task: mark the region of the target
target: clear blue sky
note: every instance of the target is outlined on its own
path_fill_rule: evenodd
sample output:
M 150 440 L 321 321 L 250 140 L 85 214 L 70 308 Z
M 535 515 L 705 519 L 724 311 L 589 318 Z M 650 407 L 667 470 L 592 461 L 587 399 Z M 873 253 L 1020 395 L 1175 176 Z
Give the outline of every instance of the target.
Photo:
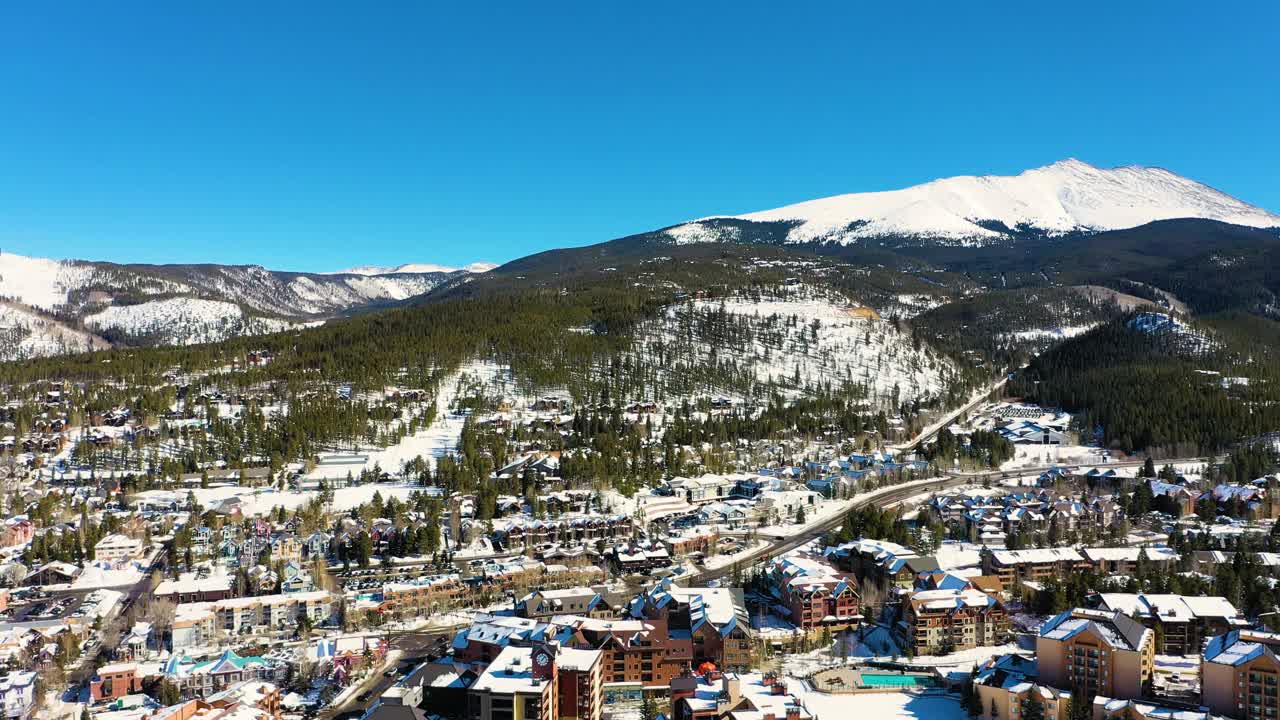
M 0 250 L 36 255 L 152 262 L 241 262 L 283 269 L 330 270 L 362 263 L 505 261 L 541 249 L 600 241 L 709 214 L 746 212 L 843 192 L 900 187 L 946 175 L 1015 172 L 1072 155 L 1098 165 L 1145 164 L 1165 166 L 1274 211 L 1280 210 L 1280 71 L 1277 3 L 909 3 L 599 2 L 580 3 L 127 2 L 29 3 L 0 10 Z

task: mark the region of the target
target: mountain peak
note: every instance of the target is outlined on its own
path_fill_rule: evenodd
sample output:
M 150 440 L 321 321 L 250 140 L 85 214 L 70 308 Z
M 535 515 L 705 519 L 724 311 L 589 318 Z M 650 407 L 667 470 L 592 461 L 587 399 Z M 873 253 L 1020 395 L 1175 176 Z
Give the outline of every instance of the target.
M 1016 228 L 1054 235 L 1130 228 L 1165 219 L 1200 218 L 1253 227 L 1280 227 L 1280 216 L 1257 208 L 1208 186 L 1160 168 L 1136 166 L 1100 168 L 1072 157 L 1014 175 L 953 176 L 898 190 L 840 195 L 743 215 L 711 217 L 671 228 L 665 232 L 676 242 L 711 242 L 730 239 L 708 227 L 704 221 L 721 219 L 788 223 L 785 242 L 852 244 L 864 239 L 891 237 L 923 238 L 950 244 L 983 244 L 1011 238 Z

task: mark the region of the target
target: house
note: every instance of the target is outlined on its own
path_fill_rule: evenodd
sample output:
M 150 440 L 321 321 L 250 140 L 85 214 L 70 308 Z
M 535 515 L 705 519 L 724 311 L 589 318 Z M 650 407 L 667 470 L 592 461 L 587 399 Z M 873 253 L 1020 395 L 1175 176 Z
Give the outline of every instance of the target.
M 1178 707 L 1168 707 L 1132 699 L 1122 700 L 1099 696 L 1094 698 L 1092 709 L 1092 720 L 1215 720 L 1215 716 L 1202 708 L 1195 710 Z

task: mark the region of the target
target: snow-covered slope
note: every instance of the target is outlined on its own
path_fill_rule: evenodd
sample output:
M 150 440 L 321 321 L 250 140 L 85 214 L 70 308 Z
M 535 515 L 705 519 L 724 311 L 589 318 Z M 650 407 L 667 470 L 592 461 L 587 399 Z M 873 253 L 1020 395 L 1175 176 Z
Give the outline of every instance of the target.
M 286 329 L 293 326 L 289 321 L 253 316 L 234 303 L 185 297 L 178 297 L 124 306 L 112 306 L 83 318 L 87 326 L 123 336 L 134 342 L 146 341 L 158 344 L 188 344 L 217 341 L 232 336 L 262 334 Z
M 917 346 L 910 337 L 869 308 L 852 304 L 846 299 L 818 288 L 802 286 L 771 291 L 767 294 L 680 302 L 669 306 L 663 315 L 640 326 L 635 364 L 654 376 L 649 383 L 671 396 L 710 394 L 761 400 L 778 391 L 798 395 L 813 387 L 846 385 L 860 388 L 872 406 L 890 408 L 908 399 L 925 400 L 945 394 L 948 382 L 958 374 L 952 362 L 926 346 Z
M 393 267 L 379 266 L 362 266 L 325 274 L 330 275 L 338 275 L 347 274 L 367 276 L 378 276 L 410 273 L 414 274 L 429 273 L 451 273 L 458 272 L 477 273 L 486 272 L 496 267 L 496 263 L 476 262 L 467 265 L 462 268 L 458 268 L 426 263 L 408 263 Z
M 38 357 L 108 348 L 109 344 L 106 340 L 90 332 L 71 327 L 33 308 L 6 301 L 0 301 L 0 361 L 24 360 Z
M 715 228 L 708 221 L 719 219 L 788 223 L 785 243 L 825 242 L 847 244 L 870 238 L 911 236 L 952 243 L 987 243 L 1011 236 L 1016 229 L 1050 234 L 1125 229 L 1164 219 L 1200 218 L 1253 227 L 1280 227 L 1280 216 L 1254 207 L 1212 188 L 1160 168 L 1130 166 L 1105 169 L 1071 159 L 1011 176 L 963 176 L 947 178 L 900 190 L 841 195 L 743 215 L 706 218 L 665 230 L 674 243 L 729 241 L 733 228 Z
M 217 341 L 234 335 L 272 332 L 301 323 L 319 321 L 363 308 L 398 302 L 428 293 L 445 282 L 483 270 L 478 265 L 469 270 L 452 270 L 429 265 L 405 265 L 386 273 L 300 273 L 273 271 L 257 266 L 212 265 L 130 265 L 74 260 L 56 260 L 0 253 L 0 300 L 11 303 L 0 323 L 9 341 L 27 345 L 1 354 L 0 359 L 53 354 L 85 348 L 94 328 L 116 340 L 165 344 Z M 50 323 L 57 332 L 50 336 L 40 330 Z M 100 337 L 95 347 L 106 344 Z

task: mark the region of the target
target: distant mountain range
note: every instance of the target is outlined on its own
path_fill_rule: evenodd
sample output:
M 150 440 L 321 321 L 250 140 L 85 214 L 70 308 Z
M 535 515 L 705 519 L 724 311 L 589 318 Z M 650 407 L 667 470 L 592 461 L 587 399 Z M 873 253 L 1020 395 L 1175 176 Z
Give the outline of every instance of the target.
M 461 271 L 432 265 L 409 265 L 386 269 L 365 268 L 340 273 L 305 273 L 268 270 L 259 266 L 202 264 L 182 265 L 150 265 L 36 258 L 5 253 L 0 258 L 0 338 L 8 340 L 0 350 L 0 360 L 24 358 L 120 344 L 181 344 L 216 341 L 235 335 L 276 331 L 406 301 L 453 281 L 460 281 L 488 267 L 479 263 Z
M 42 259 L 0 253 L 0 361 L 117 345 L 186 344 L 289 329 L 341 316 L 442 297 L 477 296 L 486 289 L 539 285 L 564 287 L 566 283 L 643 265 L 652 276 L 652 263 L 678 256 L 685 267 L 722 260 L 729 243 L 744 262 L 761 257 L 832 256 L 858 267 L 894 267 L 910 273 L 952 272 L 981 288 L 1105 282 L 1109 277 L 1178 291 L 1213 309 L 1240 307 L 1275 316 L 1280 288 L 1267 269 L 1280 259 L 1280 216 L 1163 169 L 1132 166 L 1104 169 L 1071 159 L 1011 176 L 965 176 L 942 179 L 900 190 L 841 195 L 748 214 L 712 216 L 591 246 L 544 251 L 501 265 L 476 263 L 460 268 L 421 263 L 357 267 L 330 273 L 275 272 L 256 265 L 151 265 Z M 1231 284 L 1207 285 L 1200 270 L 1207 266 L 1235 268 Z

